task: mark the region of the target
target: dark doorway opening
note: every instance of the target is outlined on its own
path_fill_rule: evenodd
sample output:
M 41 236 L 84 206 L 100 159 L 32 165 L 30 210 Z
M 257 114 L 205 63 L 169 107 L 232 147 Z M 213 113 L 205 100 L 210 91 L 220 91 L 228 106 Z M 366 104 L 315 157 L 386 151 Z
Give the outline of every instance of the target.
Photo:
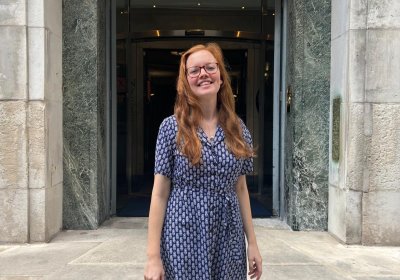
M 129 78 L 127 71 L 121 71 L 120 76 L 126 78 L 126 83 L 143 90 L 138 91 L 128 90 L 129 86 L 125 86 L 125 94 L 122 90 L 121 96 L 118 100 L 118 144 L 117 149 L 118 153 L 117 204 L 117 215 L 136 217 L 148 216 L 153 180 L 154 161 L 156 140 L 159 126 L 163 119 L 173 114 L 173 109 L 176 93 L 176 82 L 178 73 L 180 57 L 183 49 L 151 48 L 144 48 L 142 52 L 135 52 L 140 58 L 135 59 L 138 63 L 137 71 L 143 71 L 139 82 Z M 248 49 L 223 49 L 227 67 L 231 77 L 231 83 L 236 102 L 236 112 L 245 123 L 249 114 L 246 103 L 248 99 L 246 95 L 249 66 Z M 271 204 L 267 206 L 259 197 L 257 193 L 257 176 L 249 176 L 248 183 L 251 196 L 253 212 L 255 217 L 266 217 L 271 216 Z M 141 168 L 136 172 L 131 172 L 132 168 L 127 164 L 128 160 L 130 140 L 129 134 L 143 138 L 141 156 L 134 159 L 140 162 Z M 142 116 L 136 119 L 142 124 L 138 126 L 130 126 L 128 110 L 132 111 L 130 99 L 139 100 L 143 107 Z M 133 131 L 135 127 L 143 127 L 137 131 Z M 134 98 L 128 94 L 135 94 Z M 121 66 L 123 70 L 127 67 Z

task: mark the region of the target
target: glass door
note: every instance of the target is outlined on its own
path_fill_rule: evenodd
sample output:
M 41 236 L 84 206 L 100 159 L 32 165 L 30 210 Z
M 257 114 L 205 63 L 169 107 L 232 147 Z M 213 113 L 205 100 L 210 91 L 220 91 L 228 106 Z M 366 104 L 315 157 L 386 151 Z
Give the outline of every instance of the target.
M 119 197 L 117 204 L 117 214 L 121 216 L 146 216 L 153 182 L 154 156 L 155 143 L 159 125 L 164 118 L 172 114 L 176 91 L 176 82 L 181 52 L 195 44 L 204 42 L 200 40 L 182 40 L 178 41 L 167 41 L 137 42 L 131 43 L 131 64 L 128 77 L 125 98 L 119 98 L 124 104 L 120 113 L 125 116 L 121 131 L 119 143 L 124 146 L 119 147 L 120 162 L 124 162 L 125 169 L 117 173 L 123 177 L 119 180 L 125 183 L 120 186 Z M 254 145 L 257 149 L 258 155 L 255 159 L 255 172 L 247 178 L 249 189 L 254 207 L 254 216 L 259 217 L 271 216 L 271 203 L 265 197 L 267 190 L 265 182 L 265 161 L 264 154 L 269 148 L 265 146 L 265 135 L 272 135 L 272 132 L 262 133 L 265 122 L 264 117 L 264 75 L 260 73 L 264 66 L 259 64 L 263 58 L 261 45 L 256 43 L 232 42 L 219 40 L 219 44 L 223 50 L 227 66 L 230 74 L 236 102 L 236 111 L 252 132 Z
M 181 51 L 197 43 L 215 41 L 222 47 L 230 71 L 236 102 L 237 113 L 246 123 L 252 134 L 257 153 L 254 172 L 247 180 L 252 201 L 254 217 L 263 217 L 270 216 L 272 212 L 272 190 L 272 174 L 273 170 L 272 157 L 272 137 L 274 133 L 272 112 L 276 109 L 272 86 L 273 72 L 275 5 L 275 0 L 264 0 L 246 1 L 245 5 L 236 1 L 179 2 L 158 1 L 156 5 L 147 1 L 129 0 L 115 0 L 117 60 L 117 138 L 116 142 L 117 188 L 117 215 L 126 216 L 147 216 L 147 207 L 152 186 L 154 159 L 154 147 L 159 124 L 163 118 L 173 113 L 173 107 L 177 70 Z M 126 205 L 135 210 L 136 214 L 122 213 L 121 211 Z

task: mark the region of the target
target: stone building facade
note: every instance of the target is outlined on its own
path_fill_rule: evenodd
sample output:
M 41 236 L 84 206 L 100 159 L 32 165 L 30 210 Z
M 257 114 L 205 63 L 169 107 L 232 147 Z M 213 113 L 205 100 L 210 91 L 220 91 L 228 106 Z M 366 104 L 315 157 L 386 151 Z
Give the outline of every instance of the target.
M 0 240 L 8 242 L 30 242 L 50 240 L 62 227 L 63 167 L 62 160 L 63 150 L 62 117 L 62 6 L 61 1 L 20 1 L 1 1 L 0 6 L 0 128 L 0 210 Z
M 326 230 L 347 244 L 384 245 L 400 245 L 400 221 L 397 217 L 400 210 L 400 84 L 400 2 L 393 0 L 333 0 L 295 1 L 276 1 L 278 9 L 283 8 L 282 21 L 287 31 L 282 49 L 287 55 L 282 61 L 285 70 L 283 92 L 290 86 L 291 109 L 281 121 L 281 130 L 285 131 L 281 173 L 284 196 L 282 217 L 294 230 Z M 110 216 L 110 176 L 111 172 L 109 147 L 110 127 L 108 121 L 110 112 L 109 59 L 107 48 L 110 38 L 107 29 L 111 2 L 103 0 L 91 1 L 7 0 L 0 2 L 0 242 L 39 242 L 48 241 L 63 228 L 78 229 L 95 229 Z

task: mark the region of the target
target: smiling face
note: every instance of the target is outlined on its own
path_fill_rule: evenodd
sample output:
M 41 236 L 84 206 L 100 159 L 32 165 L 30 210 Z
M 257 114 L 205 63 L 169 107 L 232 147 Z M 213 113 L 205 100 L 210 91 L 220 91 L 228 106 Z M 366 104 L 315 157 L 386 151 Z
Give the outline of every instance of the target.
M 215 73 L 210 74 L 203 68 L 201 68 L 199 75 L 195 77 L 191 77 L 190 75 L 186 75 L 187 80 L 192 91 L 197 97 L 201 98 L 205 98 L 216 97 L 222 83 L 220 72 L 218 69 Z M 186 70 L 192 67 L 203 67 L 209 64 L 216 63 L 218 62 L 213 55 L 209 51 L 205 50 L 201 50 L 191 54 L 188 58 L 186 62 Z

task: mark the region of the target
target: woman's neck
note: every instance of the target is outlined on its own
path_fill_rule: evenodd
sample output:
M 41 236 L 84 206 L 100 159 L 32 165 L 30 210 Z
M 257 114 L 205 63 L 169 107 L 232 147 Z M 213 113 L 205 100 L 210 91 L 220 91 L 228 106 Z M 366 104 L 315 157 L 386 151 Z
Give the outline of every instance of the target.
M 211 121 L 215 120 L 218 116 L 217 104 L 216 99 L 214 100 L 206 99 L 208 100 L 202 100 L 200 101 L 200 105 L 202 112 L 202 116 L 203 120 L 207 121 Z
M 212 139 L 215 135 L 217 129 L 218 121 L 218 112 L 216 104 L 216 99 L 214 102 L 207 100 L 208 101 L 202 102 L 200 104 L 202 112 L 202 118 L 200 121 L 200 126 L 206 135 L 208 139 Z

